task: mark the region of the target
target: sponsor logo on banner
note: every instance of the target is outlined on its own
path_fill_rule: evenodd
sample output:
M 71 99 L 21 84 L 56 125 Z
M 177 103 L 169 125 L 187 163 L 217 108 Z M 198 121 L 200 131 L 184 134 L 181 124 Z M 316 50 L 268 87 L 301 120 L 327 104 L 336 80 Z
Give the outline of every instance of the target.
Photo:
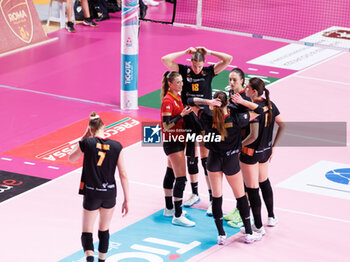
M 279 187 L 291 189 L 305 192 L 346 199 L 350 200 L 350 189 L 349 185 L 350 179 L 350 167 L 349 165 L 333 162 L 325 161 L 321 161 L 283 181 L 277 185 Z
M 0 202 L 4 201 L 22 193 L 33 188 L 46 182 L 50 180 L 47 179 L 19 174 L 0 170 Z
M 137 82 L 138 66 L 137 62 L 138 58 L 138 55 L 124 55 L 123 53 L 122 58 L 122 67 L 123 69 L 122 74 L 122 78 L 124 86 L 122 84 L 122 90 L 126 91 L 130 91 L 137 90 Z
M 319 44 L 326 45 L 330 47 L 337 47 L 350 49 L 350 28 L 335 27 L 332 27 L 300 40 L 305 42 L 305 46 L 298 44 L 290 44 L 247 62 L 249 63 L 258 65 L 269 66 L 286 69 L 295 70 L 301 70 L 340 53 L 343 52 L 338 50 L 316 47 L 312 46 L 315 44 Z
M 69 126 L 65 127 L 47 135 L 5 152 L 3 155 L 12 156 L 44 162 L 52 164 L 61 165 L 72 167 L 80 167 L 82 163 L 82 159 L 74 163 L 68 161 L 69 152 L 77 144 L 89 121 L 87 118 Z M 113 139 L 118 141 L 125 147 L 129 146 L 140 141 L 142 132 L 140 123 L 148 119 L 136 117 L 129 117 L 120 114 L 108 112 L 101 112 L 99 114 L 106 126 L 104 135 L 107 138 Z
M 33 38 L 33 23 L 31 14 L 30 9 L 28 5 L 27 0 L 3 0 L 0 4 L 0 9 L 6 23 L 13 33 L 22 41 L 26 43 L 30 43 Z
M 341 39 L 345 39 L 350 40 L 350 29 L 348 30 L 343 30 L 337 29 L 339 30 L 334 30 L 328 31 L 322 34 L 325 37 L 336 38 Z

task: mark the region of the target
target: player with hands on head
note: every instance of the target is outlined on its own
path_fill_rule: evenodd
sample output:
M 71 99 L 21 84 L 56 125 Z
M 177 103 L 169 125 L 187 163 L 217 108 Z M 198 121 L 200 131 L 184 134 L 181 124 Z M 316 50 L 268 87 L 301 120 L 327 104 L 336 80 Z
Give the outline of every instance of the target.
M 179 72 L 182 77 L 184 82 L 183 89 L 181 96 L 183 104 L 186 105 L 188 97 L 196 97 L 206 99 L 212 99 L 212 79 L 229 65 L 232 59 L 232 56 L 222 52 L 210 50 L 205 47 L 190 47 L 185 50 L 168 54 L 162 57 L 163 64 L 170 70 Z M 184 202 L 184 205 L 189 207 L 200 201 L 198 193 L 198 153 L 194 142 L 188 142 L 186 146 L 187 166 L 191 182 L 192 194 L 189 199 Z M 203 169 L 205 175 L 209 193 L 209 197 L 210 203 L 207 212 L 208 215 L 212 215 L 211 205 L 212 195 L 210 183 L 206 167 L 207 163 L 208 151 L 204 146 L 204 143 L 199 143 L 199 152 Z M 203 129 L 199 124 L 198 120 L 194 114 L 190 114 L 184 118 L 187 130 L 192 130 L 191 132 L 198 135 L 202 133 Z M 191 65 L 185 65 L 175 62 L 176 59 L 185 55 L 191 55 Z M 216 57 L 220 60 L 213 65 L 205 66 L 205 59 L 208 54 Z M 208 108 L 204 104 L 204 108 Z

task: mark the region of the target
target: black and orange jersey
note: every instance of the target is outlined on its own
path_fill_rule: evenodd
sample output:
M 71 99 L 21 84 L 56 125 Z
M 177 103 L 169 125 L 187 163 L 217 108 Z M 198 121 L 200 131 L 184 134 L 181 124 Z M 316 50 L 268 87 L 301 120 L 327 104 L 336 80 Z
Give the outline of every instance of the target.
M 212 80 L 215 75 L 214 70 L 214 64 L 208 67 L 204 67 L 200 73 L 196 75 L 193 71 L 190 66 L 179 64 L 179 72 L 183 78 L 183 89 L 181 95 L 182 101 L 184 105 L 187 105 L 187 99 L 191 97 L 195 97 L 207 99 L 212 99 Z
M 228 107 L 230 110 L 234 110 L 234 112 L 239 113 L 244 113 L 250 110 L 246 107 L 240 104 L 234 103 L 231 99 L 231 95 L 234 95 L 233 90 L 230 90 L 229 93 L 229 103 Z M 245 92 L 246 88 L 245 88 L 239 93 L 244 100 L 251 101 L 251 99 L 247 96 Z
M 170 113 L 171 115 L 171 119 L 175 118 L 176 116 L 180 115 L 184 108 L 183 104 L 179 95 L 176 96 L 169 92 L 164 96 L 164 97 L 161 104 L 161 120 L 162 118 L 163 113 Z M 165 130 L 163 124 L 162 127 L 162 131 L 163 133 L 168 135 L 170 132 L 173 136 L 174 135 L 184 134 L 184 122 L 182 118 L 169 130 Z
M 273 136 L 273 132 L 275 120 L 275 117 L 279 115 L 280 113 L 276 105 L 271 101 L 272 109 L 272 121 L 269 126 L 268 123 L 268 116 L 269 112 L 267 111 L 260 115 L 252 121 L 251 120 L 252 123 L 257 122 L 259 123 L 259 132 L 258 137 L 254 142 L 249 145 L 245 146 L 248 148 L 253 149 L 256 153 L 262 152 L 271 148 L 272 144 Z M 254 103 L 258 104 L 259 106 L 263 107 L 267 106 L 267 102 L 266 100 L 262 98 L 262 99 L 254 101 Z
M 97 137 L 93 137 L 91 138 L 87 138 L 79 142 L 80 149 L 84 154 L 83 167 L 80 186 L 79 193 L 88 196 L 98 198 L 105 198 L 116 197 L 116 189 L 115 172 L 119 156 L 123 146 L 119 142 L 109 139 L 105 139 Z
M 225 116 L 225 126 L 227 131 L 227 135 L 225 137 L 221 137 L 221 141 L 212 141 L 212 138 L 209 142 L 205 142 L 205 147 L 212 151 L 221 155 L 229 155 L 234 154 L 240 152 L 241 148 L 241 131 L 243 127 L 249 125 L 249 119 L 250 117 L 248 112 L 244 113 L 235 113 L 231 111 L 230 113 Z M 216 136 L 220 134 L 217 129 L 213 128 L 213 119 L 212 112 L 209 113 L 205 110 L 201 110 L 197 113 L 199 118 L 204 127 L 206 135 L 210 135 L 210 137 Z

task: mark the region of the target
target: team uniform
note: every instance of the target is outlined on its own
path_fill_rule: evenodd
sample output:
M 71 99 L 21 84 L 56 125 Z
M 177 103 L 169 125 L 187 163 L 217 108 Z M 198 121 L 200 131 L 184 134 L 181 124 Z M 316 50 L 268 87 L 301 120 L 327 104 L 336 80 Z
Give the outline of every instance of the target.
M 240 104 L 234 103 L 231 99 L 231 95 L 235 94 L 234 93 L 233 90 L 230 90 L 229 93 L 229 102 L 228 109 L 230 112 L 232 111 L 236 113 L 245 113 L 249 111 L 250 110 L 246 107 Z M 250 132 L 250 128 L 249 125 L 243 128 L 242 127 L 241 137 L 242 135 L 242 140 L 243 140 L 248 136 Z M 245 90 L 246 90 L 245 88 L 240 92 L 239 93 L 243 99 L 248 101 L 251 102 L 251 99 L 246 95 Z
M 88 210 L 95 210 L 101 207 L 106 208 L 113 208 L 116 203 L 116 199 L 117 191 L 115 177 L 115 172 L 118 160 L 122 147 L 120 143 L 113 140 L 96 137 L 87 138 L 79 142 L 80 149 L 84 154 L 83 167 L 80 186 L 78 193 L 84 195 L 83 207 Z
M 209 154 L 207 162 L 207 167 L 208 171 L 213 172 L 223 171 L 225 175 L 233 175 L 239 172 L 240 168 L 238 158 L 238 154 L 241 150 L 241 129 L 249 124 L 249 112 L 236 114 L 233 110 L 231 113 L 225 116 L 225 125 L 227 133 L 227 137 L 221 138 L 220 142 L 210 140 L 209 142 L 205 142 L 205 147 L 209 149 Z M 207 113 L 205 110 L 201 110 L 198 112 L 198 116 L 205 129 L 206 135 L 212 134 L 221 135 L 216 129 L 212 127 L 213 123 L 213 118 L 211 113 Z
M 267 111 L 260 115 L 255 119 L 251 123 L 258 122 L 259 124 L 259 131 L 258 138 L 252 143 L 242 148 L 242 152 L 240 156 L 240 161 L 246 164 L 264 163 L 267 162 L 271 155 L 272 151 L 273 129 L 274 129 L 275 117 L 279 115 L 280 113 L 278 109 L 275 104 L 271 101 L 272 109 L 272 122 L 268 127 L 267 124 L 268 116 L 269 112 Z M 263 99 L 254 102 L 262 107 L 268 106 L 266 100 L 262 98 Z
M 204 67 L 200 73 L 196 75 L 193 71 L 190 66 L 178 64 L 179 68 L 179 72 L 183 79 L 183 89 L 181 93 L 182 102 L 186 106 L 188 98 L 193 98 L 195 97 L 205 99 L 212 99 L 212 89 L 211 85 L 212 81 L 215 75 L 214 69 L 214 65 Z M 194 133 L 199 134 L 203 129 L 198 120 L 194 114 L 190 114 L 184 118 L 185 120 L 187 129 Z M 194 157 L 195 153 L 194 148 L 194 142 L 187 143 L 186 155 Z M 203 105 L 201 108 L 209 111 L 209 107 L 207 105 Z
M 183 151 L 185 147 L 185 143 L 180 141 L 174 141 L 173 137 L 174 138 L 178 138 L 181 136 L 185 137 L 185 131 L 184 122 L 182 117 L 175 125 L 168 130 L 166 130 L 162 124 L 163 142 L 163 148 L 166 155 L 169 155 L 176 152 Z M 179 96 L 174 96 L 172 93 L 168 92 L 165 96 L 162 101 L 161 108 L 161 119 L 163 113 L 171 113 L 171 119 L 175 118 L 176 116 L 180 115 L 184 108 L 183 104 Z

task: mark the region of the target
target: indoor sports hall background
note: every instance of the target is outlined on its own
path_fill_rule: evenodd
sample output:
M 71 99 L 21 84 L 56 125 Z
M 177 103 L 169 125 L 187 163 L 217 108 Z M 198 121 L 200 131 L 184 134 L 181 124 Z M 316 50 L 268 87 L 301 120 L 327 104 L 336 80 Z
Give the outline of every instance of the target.
M 349 261 L 350 212 L 349 208 L 350 188 L 349 112 L 350 80 L 350 3 L 346 1 L 239 1 L 177 1 L 176 7 L 169 2 L 157 0 L 160 5 L 148 7 L 146 21 L 140 22 L 139 49 L 139 110 L 120 110 L 120 41 L 121 22 L 120 13 L 111 14 L 111 20 L 101 22 L 99 28 L 90 28 L 77 24 L 77 33 L 71 34 L 64 29 L 48 34 L 49 43 L 0 57 L 0 113 L 1 117 L 0 168 L 0 223 L 1 227 L 0 260 L 5 262 L 34 261 L 44 262 L 53 261 L 71 262 L 85 261 L 80 242 L 82 199 L 78 192 L 82 163 L 68 163 L 68 151 L 79 139 L 85 130 L 90 112 L 97 111 L 107 125 L 106 135 L 121 142 L 124 147 L 126 164 L 130 185 L 131 205 L 128 216 L 121 218 L 121 187 L 118 181 L 119 192 L 115 214 L 111 226 L 110 248 L 107 261 L 233 261 Z M 198 224 L 193 228 L 181 228 L 173 226 L 170 219 L 162 216 L 163 202 L 162 181 L 166 168 L 166 157 L 161 147 L 145 145 L 142 141 L 147 135 L 143 132 L 143 126 L 160 120 L 160 89 L 162 75 L 166 69 L 159 59 L 166 54 L 191 47 L 201 46 L 233 55 L 233 60 L 229 67 L 214 79 L 213 90 L 224 90 L 228 83 L 228 72 L 235 67 L 241 67 L 249 78 L 257 75 L 264 80 L 285 121 L 290 123 L 281 147 L 277 148 L 270 166 L 270 179 L 274 188 L 276 212 L 279 222 L 276 227 L 268 229 L 262 240 L 251 245 L 244 244 L 242 233 L 224 224 L 229 237 L 225 246 L 216 245 L 216 229 L 212 218 L 205 215 L 208 199 L 205 181 L 201 168 L 199 187 L 201 202 L 187 210 L 189 217 Z M 224 212 L 229 212 L 236 204 L 232 193 L 224 183 Z M 178 63 L 189 63 L 190 57 L 180 57 Z M 216 63 L 216 58 L 208 55 L 207 64 Z M 188 184 L 185 198 L 191 193 Z M 268 216 L 263 206 L 263 219 Z

